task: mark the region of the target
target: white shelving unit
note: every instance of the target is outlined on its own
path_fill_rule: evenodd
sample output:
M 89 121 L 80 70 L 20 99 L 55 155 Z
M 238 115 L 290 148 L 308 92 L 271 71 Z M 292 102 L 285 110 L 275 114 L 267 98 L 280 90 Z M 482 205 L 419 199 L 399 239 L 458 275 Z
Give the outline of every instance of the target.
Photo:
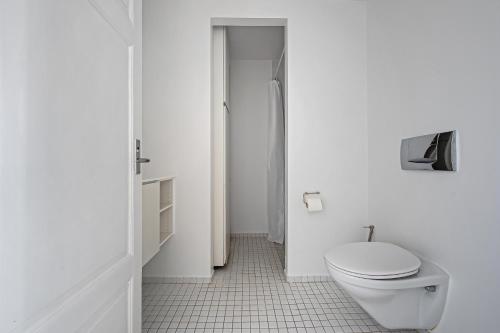
M 175 207 L 174 196 L 174 177 L 164 177 L 162 178 L 143 180 L 143 203 L 142 207 L 143 245 L 142 244 L 143 251 L 142 260 L 143 266 L 153 258 L 159 251 L 161 246 L 167 242 L 175 234 L 174 211 Z

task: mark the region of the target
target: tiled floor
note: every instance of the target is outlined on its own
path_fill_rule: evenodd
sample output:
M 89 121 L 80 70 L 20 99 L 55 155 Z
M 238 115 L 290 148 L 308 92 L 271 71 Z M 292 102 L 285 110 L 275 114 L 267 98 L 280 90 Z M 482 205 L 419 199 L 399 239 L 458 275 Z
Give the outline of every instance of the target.
M 228 264 L 224 267 L 216 270 L 212 283 L 189 284 L 185 283 L 171 284 L 143 284 L 143 333 L 188 332 L 376 332 L 411 332 L 409 331 L 392 331 L 384 329 L 375 322 L 342 290 L 332 282 L 286 283 L 280 258 L 283 252 L 280 246 L 267 241 L 265 237 L 253 237 L 241 235 L 231 238 L 231 252 Z

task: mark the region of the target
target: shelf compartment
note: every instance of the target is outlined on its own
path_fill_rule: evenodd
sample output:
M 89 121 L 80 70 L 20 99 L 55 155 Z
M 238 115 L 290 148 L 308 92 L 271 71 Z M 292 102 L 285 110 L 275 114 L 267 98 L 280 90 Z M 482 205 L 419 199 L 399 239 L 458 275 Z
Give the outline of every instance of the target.
M 168 209 L 168 208 L 162 212 L 160 216 L 160 238 L 159 242 L 161 246 L 162 245 L 174 234 L 174 228 L 173 209 Z
M 170 239 L 174 234 L 173 232 L 169 233 L 160 233 L 161 242 L 160 243 L 160 247 Z
M 173 178 L 171 179 L 160 180 L 160 207 L 164 208 L 170 205 L 173 205 L 173 193 L 174 189 Z
M 143 185 L 142 189 L 143 193 L 142 227 L 143 231 L 143 255 L 142 262 L 143 266 L 155 256 L 160 250 L 161 246 L 167 242 L 174 234 L 174 217 L 175 207 L 174 192 L 175 188 L 174 183 L 174 177 L 164 177 L 143 180 Z
M 170 209 L 174 206 L 172 202 L 171 204 L 169 204 L 163 207 L 160 207 L 160 213 L 162 213 Z

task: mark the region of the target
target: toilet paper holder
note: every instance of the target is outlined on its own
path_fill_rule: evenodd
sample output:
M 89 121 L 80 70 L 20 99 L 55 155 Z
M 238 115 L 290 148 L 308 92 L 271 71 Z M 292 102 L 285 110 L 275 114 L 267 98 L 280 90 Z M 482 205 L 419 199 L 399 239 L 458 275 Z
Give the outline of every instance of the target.
M 318 195 L 321 193 L 318 191 L 314 191 L 316 192 L 304 192 L 303 195 L 303 201 L 306 206 L 307 209 L 308 207 L 308 205 L 306 200 L 306 196 L 309 195 Z

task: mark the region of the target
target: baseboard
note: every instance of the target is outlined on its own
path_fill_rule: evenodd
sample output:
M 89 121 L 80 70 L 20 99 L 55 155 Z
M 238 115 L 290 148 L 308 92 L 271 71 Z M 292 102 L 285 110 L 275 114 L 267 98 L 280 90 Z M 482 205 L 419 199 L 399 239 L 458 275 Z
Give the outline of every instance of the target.
M 147 277 L 143 276 L 142 280 L 144 284 L 152 283 L 163 284 L 187 283 L 194 283 L 192 284 L 201 283 L 211 283 L 212 281 L 212 277 Z
M 231 237 L 267 237 L 268 235 L 268 233 L 231 233 Z
M 297 276 L 288 276 L 287 274 L 286 279 L 288 283 L 297 283 L 318 282 L 328 282 L 333 281 L 332 277 L 328 275 L 317 275 Z

